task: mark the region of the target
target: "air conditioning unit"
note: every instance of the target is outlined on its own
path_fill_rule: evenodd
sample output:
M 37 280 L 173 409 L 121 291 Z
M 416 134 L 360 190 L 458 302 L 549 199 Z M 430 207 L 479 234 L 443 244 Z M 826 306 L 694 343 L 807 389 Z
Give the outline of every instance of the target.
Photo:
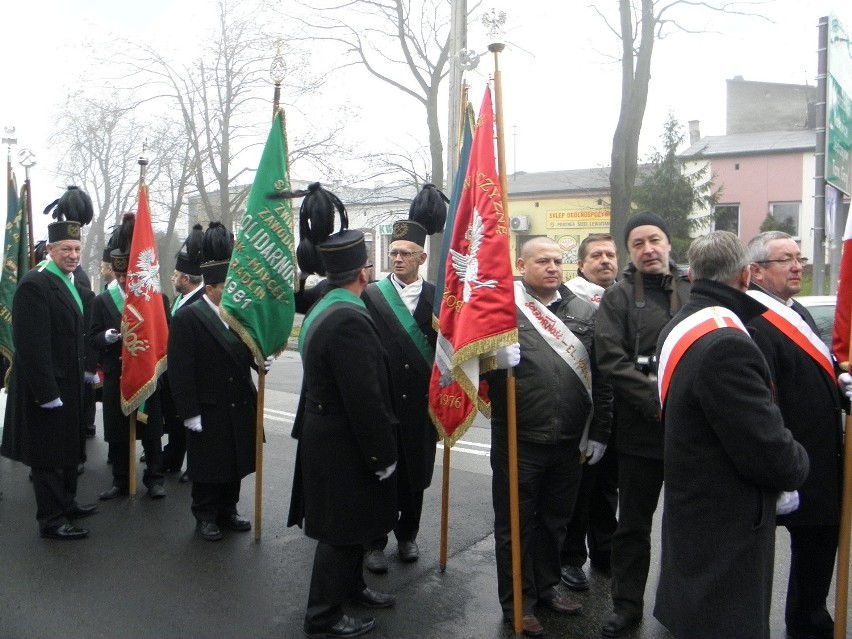
M 510 218 L 510 228 L 514 231 L 528 231 L 530 227 L 530 216 L 524 215 L 520 215 L 518 216 L 514 216 Z

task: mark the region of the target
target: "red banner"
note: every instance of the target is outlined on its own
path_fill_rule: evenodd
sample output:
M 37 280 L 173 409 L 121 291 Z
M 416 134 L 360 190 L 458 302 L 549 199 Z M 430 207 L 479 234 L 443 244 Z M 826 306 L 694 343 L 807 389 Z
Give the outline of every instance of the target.
M 445 286 L 440 305 L 438 342 L 429 393 L 430 414 L 446 445 L 453 445 L 472 423 L 477 408 L 487 412 L 487 400 L 478 376 L 496 366 L 493 354 L 496 349 L 517 342 L 517 327 L 508 236 L 509 227 L 496 166 L 494 147 L 494 123 L 490 86 L 485 93 L 475 130 L 468 167 L 452 233 L 445 269 Z
M 852 315 L 852 213 L 847 219 L 844 233 L 837 291 L 835 318 L 833 330 L 832 350 L 838 362 L 848 363 L 850 356 L 850 315 Z
M 138 207 L 130 250 L 126 289 L 126 298 L 121 324 L 122 346 L 122 372 L 120 385 L 122 411 L 126 416 L 136 409 L 155 391 L 158 377 L 166 370 L 167 357 L 168 328 L 161 289 L 160 268 L 148 202 L 147 188 L 143 183 L 140 187 Z

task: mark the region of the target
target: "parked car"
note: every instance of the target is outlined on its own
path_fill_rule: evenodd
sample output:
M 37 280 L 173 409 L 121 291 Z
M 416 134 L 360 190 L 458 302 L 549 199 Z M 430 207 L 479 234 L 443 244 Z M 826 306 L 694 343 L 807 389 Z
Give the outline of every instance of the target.
M 794 299 L 806 307 L 813 317 L 818 328 L 819 335 L 823 342 L 831 349 L 832 343 L 832 336 L 834 321 L 836 301 L 836 296 L 832 295 L 822 295 L 818 296 L 805 296 L 795 297 Z

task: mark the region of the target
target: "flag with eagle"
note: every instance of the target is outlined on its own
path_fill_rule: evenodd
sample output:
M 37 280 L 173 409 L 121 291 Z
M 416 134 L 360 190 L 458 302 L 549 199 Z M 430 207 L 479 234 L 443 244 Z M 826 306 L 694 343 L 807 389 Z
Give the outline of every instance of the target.
M 140 185 L 138 206 L 129 255 L 126 288 L 126 298 L 121 323 L 122 347 L 122 371 L 120 385 L 122 411 L 126 416 L 137 409 L 156 389 L 158 377 L 166 370 L 167 358 L 168 327 L 161 288 L 160 266 L 149 209 L 147 187 L 143 181 Z
M 485 92 L 475 131 L 462 193 L 455 216 L 445 269 L 445 286 L 440 303 L 438 341 L 429 392 L 430 415 L 446 446 L 452 446 L 472 423 L 478 409 L 488 415 L 489 407 L 486 390 L 478 377 L 496 366 L 494 352 L 499 348 L 517 342 L 517 327 L 509 246 L 509 227 L 496 166 L 494 147 L 494 122 L 490 86 Z

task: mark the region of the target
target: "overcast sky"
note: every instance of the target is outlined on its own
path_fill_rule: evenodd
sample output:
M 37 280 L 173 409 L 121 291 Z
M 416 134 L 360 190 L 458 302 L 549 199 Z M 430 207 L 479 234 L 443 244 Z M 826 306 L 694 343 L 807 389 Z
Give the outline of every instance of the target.
M 482 5 L 479 15 L 492 8 L 508 13 L 504 40 L 509 44 L 502 58 L 508 171 L 543 171 L 608 165 L 620 94 L 620 68 L 606 56 L 617 51 L 618 44 L 586 2 L 559 0 L 497 0 Z M 701 34 L 674 33 L 656 44 L 652 66 L 652 80 L 640 151 L 644 159 L 658 143 L 669 109 L 682 123 L 699 119 L 702 135 L 724 135 L 725 80 L 741 74 L 747 80 L 816 84 L 817 19 L 833 11 L 851 31 L 852 13 L 848 0 L 776 0 L 760 10 L 774 22 L 751 18 L 735 18 L 703 13 L 689 24 Z M 57 51 L 55 44 L 69 40 L 82 41 L 110 31 L 156 40 L 180 40 L 201 27 L 197 1 L 150 0 L 135 4 L 120 0 L 32 0 L 28 2 L 3 2 L 0 8 L 0 87 L 0 127 L 16 125 L 19 147 L 33 148 L 40 160 L 32 181 L 50 193 L 34 194 L 36 209 L 41 201 L 50 201 L 61 186 L 51 174 L 51 151 L 47 143 L 51 115 L 65 98 L 65 87 L 83 81 L 78 75 L 87 62 Z M 415 103 L 398 92 L 386 90 L 367 75 L 359 80 L 362 91 L 347 92 L 340 98 L 360 107 L 361 116 L 349 135 L 379 145 L 382 140 L 405 140 L 412 129 L 425 131 L 424 118 Z M 468 77 L 476 110 L 494 63 L 489 53 Z M 483 52 L 488 40 L 477 15 L 469 30 L 469 47 Z M 21 181 L 24 171 L 16 166 Z

